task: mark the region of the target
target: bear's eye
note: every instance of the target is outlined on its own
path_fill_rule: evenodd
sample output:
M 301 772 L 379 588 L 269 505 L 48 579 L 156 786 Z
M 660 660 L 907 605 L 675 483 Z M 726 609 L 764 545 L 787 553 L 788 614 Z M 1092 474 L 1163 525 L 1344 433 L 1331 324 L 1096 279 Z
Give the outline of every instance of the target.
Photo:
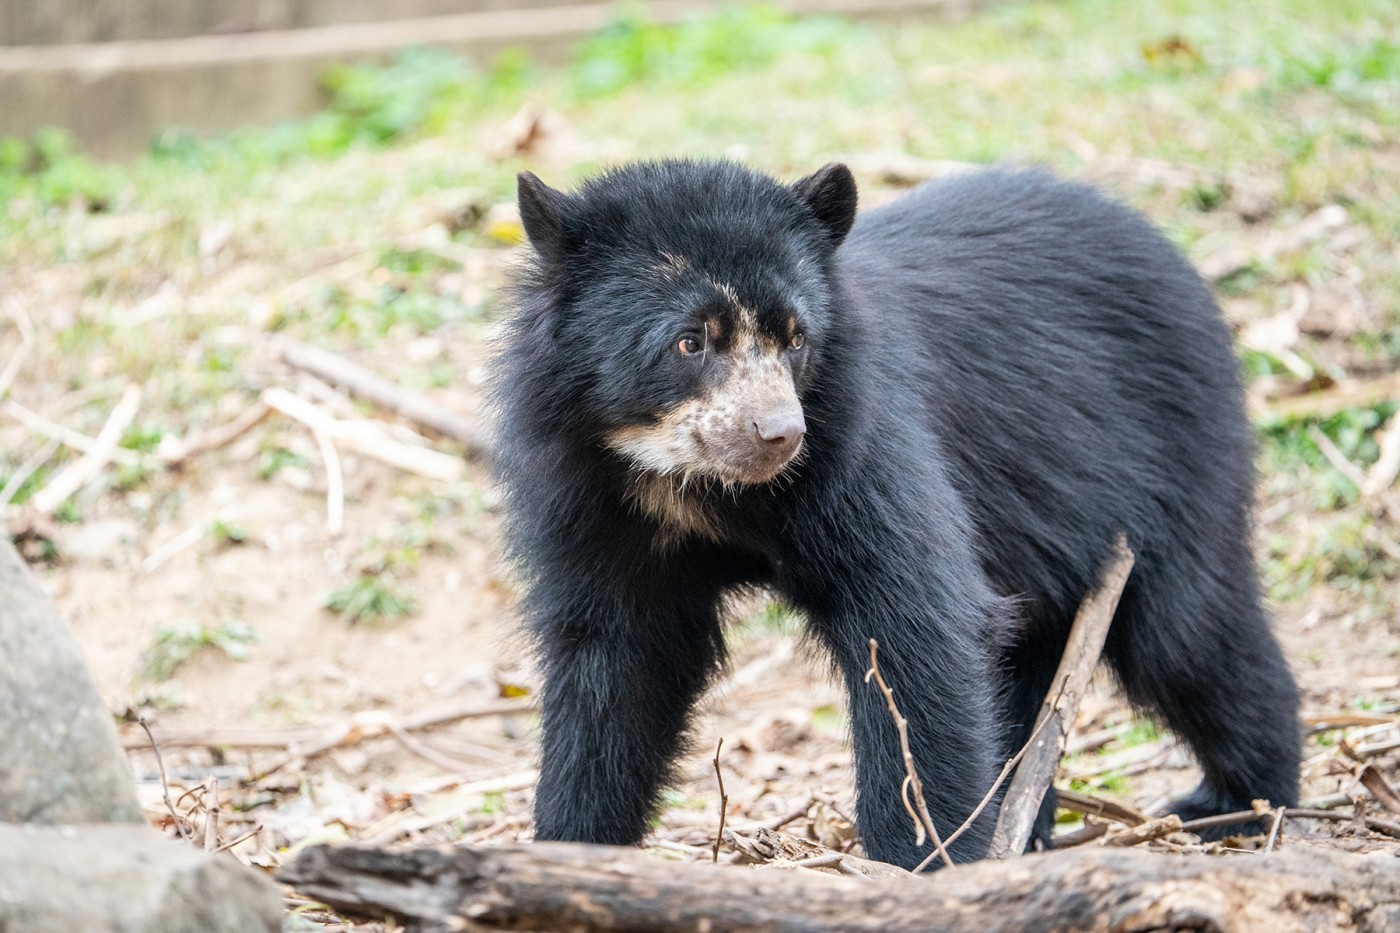
M 805 340 L 805 335 L 801 332 L 796 332 L 789 338 L 789 347 L 794 350 L 800 349 L 804 346 Z
M 701 344 L 695 337 L 684 337 L 678 341 L 676 347 L 680 354 L 684 356 L 691 356 L 701 351 Z

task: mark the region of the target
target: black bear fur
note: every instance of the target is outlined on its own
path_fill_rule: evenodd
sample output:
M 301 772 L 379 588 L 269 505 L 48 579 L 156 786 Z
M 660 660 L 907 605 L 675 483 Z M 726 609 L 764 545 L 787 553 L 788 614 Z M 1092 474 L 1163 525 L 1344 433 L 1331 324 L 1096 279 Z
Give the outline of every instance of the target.
M 892 721 L 876 688 L 863 680 L 872 636 L 903 712 L 933 821 L 945 834 L 965 820 L 1007 757 L 1023 743 L 1060 657 L 1069 624 L 1122 530 L 1138 558 L 1108 637 L 1106 656 L 1131 701 L 1184 738 L 1205 772 L 1198 788 L 1175 807 L 1186 818 L 1250 808 L 1252 798 L 1296 804 L 1300 744 L 1295 683 L 1262 611 L 1251 547 L 1252 439 L 1229 332 L 1206 286 L 1174 247 L 1133 210 L 1040 171 L 981 170 L 926 185 L 857 219 L 855 181 L 837 164 L 791 186 L 728 162 L 663 161 L 618 168 L 565 195 L 522 173 L 519 206 L 535 252 L 518 285 L 496 370 L 499 477 L 506 495 L 509 551 L 523 573 L 523 607 L 542 665 L 543 758 L 536 800 L 536 838 L 637 844 L 682 744 L 690 708 L 723 666 L 722 606 L 733 591 L 763 587 L 802 613 L 849 690 L 859 829 L 869 855 L 910 868 L 924 858 L 899 795 L 905 771 Z M 730 396 L 717 414 L 717 385 L 739 386 L 738 334 L 764 351 L 773 402 Z M 956 861 L 983 856 L 998 812 L 994 804 L 951 849 Z M 777 455 L 759 423 L 765 411 L 782 421 Z M 1055 798 L 1049 793 L 1035 834 L 1048 843 Z M 675 444 L 691 452 L 682 464 L 666 460 Z

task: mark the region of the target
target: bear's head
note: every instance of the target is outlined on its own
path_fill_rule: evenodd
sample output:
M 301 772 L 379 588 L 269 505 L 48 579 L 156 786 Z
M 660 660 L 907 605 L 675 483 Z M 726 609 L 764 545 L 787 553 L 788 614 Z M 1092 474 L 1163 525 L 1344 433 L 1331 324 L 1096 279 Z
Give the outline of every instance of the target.
M 520 289 L 522 319 L 514 324 L 517 342 L 529 343 L 534 374 L 550 374 L 538 390 L 554 399 L 561 430 L 593 439 L 645 474 L 751 485 L 774 481 L 800 459 L 807 427 L 802 399 L 818 377 L 834 311 L 834 253 L 855 220 L 855 182 L 846 166 L 833 164 L 790 186 L 728 162 L 669 161 L 631 165 L 593 180 L 571 195 L 556 191 L 528 172 L 519 176 L 519 212 L 536 257 Z

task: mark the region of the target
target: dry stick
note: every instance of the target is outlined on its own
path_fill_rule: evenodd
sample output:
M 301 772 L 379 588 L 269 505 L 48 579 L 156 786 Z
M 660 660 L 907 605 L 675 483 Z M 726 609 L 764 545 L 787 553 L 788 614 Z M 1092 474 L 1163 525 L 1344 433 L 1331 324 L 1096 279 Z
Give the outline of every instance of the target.
M 338 537 L 344 529 L 344 480 L 339 457 L 335 447 L 328 433 L 319 427 L 312 427 L 312 433 L 325 466 L 327 478 L 327 530 L 331 537 Z
M 1202 830 L 1239 823 L 1245 823 L 1258 820 L 1260 813 L 1250 810 L 1230 813 L 1196 819 L 1183 823 L 1181 829 L 1186 832 L 1196 833 Z M 1353 821 L 1356 817 L 1355 810 L 1326 810 L 1302 807 L 1284 807 L 1284 817 L 1292 819 L 1312 819 L 1337 822 Z M 1383 833 L 1400 837 L 1400 823 L 1367 816 L 1364 821 L 1368 829 Z
M 469 770 L 471 766 L 440 752 L 414 737 L 395 724 L 389 723 L 386 727 L 388 732 L 409 751 L 416 755 L 449 772 L 460 773 Z
M 364 829 L 358 837 L 359 841 L 368 844 L 386 845 L 407 834 L 418 832 L 455 820 L 467 813 L 480 809 L 482 797 L 487 794 L 517 790 L 534 785 L 538 781 L 539 771 L 533 769 L 460 785 L 450 792 L 423 802 L 422 807 L 431 812 L 407 811 L 401 810 L 390 814 Z
M 396 440 L 378 426 L 368 422 L 339 421 L 305 400 L 284 389 L 274 387 L 263 391 L 262 400 L 272 408 L 314 430 L 322 430 L 330 437 L 361 454 L 374 458 L 397 468 L 433 479 L 450 481 L 460 478 L 464 469 L 462 461 L 458 458 L 427 447 L 413 447 Z
M 1121 532 L 1115 543 L 1110 561 L 1102 572 L 1099 585 L 1082 603 L 1070 631 L 1062 658 L 1052 683 L 1062 685 L 1058 696 L 1047 696 L 1037 720 L 1037 731 L 1043 719 L 1051 722 L 1025 755 L 1006 794 L 994 833 L 989 857 L 1004 859 L 1022 852 L 1025 848 L 1045 794 L 1063 754 L 1067 736 L 1081 700 L 1089 685 L 1120 597 L 1134 563 L 1134 557 Z
M 1350 407 L 1366 407 L 1390 400 L 1400 399 L 1400 371 L 1368 380 L 1344 382 L 1326 390 L 1275 400 L 1263 408 L 1263 414 L 1286 418 L 1325 417 Z
M 1344 225 L 1348 219 L 1347 211 L 1339 205 L 1333 204 L 1319 208 L 1290 228 L 1279 231 L 1257 247 L 1228 249 L 1204 258 L 1199 264 L 1202 274 L 1211 282 L 1218 282 L 1248 268 L 1252 263 L 1269 261 L 1282 254 L 1295 251 L 1330 236 L 1332 231 Z
M 35 342 L 33 325 L 27 314 L 16 300 L 10 299 L 6 301 L 6 309 L 21 334 L 21 344 L 3 371 L 0 371 L 0 398 L 6 394 L 32 349 Z
M 207 523 L 201 522 L 187 528 L 149 554 L 143 561 L 141 567 L 143 572 L 151 573 L 176 555 L 193 546 L 207 533 L 209 527 Z
M 722 748 L 723 740 L 721 736 L 717 744 L 716 752 L 713 762 L 721 797 L 720 802 L 719 825 L 713 848 L 713 862 L 718 863 L 719 851 L 724 833 L 728 799 L 724 787 L 720 762 L 720 755 Z
M 1328 436 L 1315 425 L 1310 425 L 1308 431 L 1310 437 L 1330 464 L 1341 473 L 1359 490 L 1366 484 L 1366 475 L 1350 461 L 1331 440 Z
M 195 455 L 225 446 L 255 427 L 271 413 L 272 409 L 259 399 L 241 414 L 233 420 L 197 433 L 181 441 L 172 440 L 169 444 L 162 442 L 157 452 L 166 465 L 177 468 Z
M 90 452 L 96 448 L 97 442 L 92 438 L 52 421 L 10 399 L 0 405 L 0 410 L 33 431 L 57 441 L 66 446 L 85 454 Z M 145 463 L 146 459 L 136 452 L 123 448 L 116 448 L 111 455 L 111 460 L 125 466 L 139 466 Z
M 156 760 L 160 777 L 164 801 L 174 821 L 178 832 L 186 842 L 193 842 L 183 823 L 182 819 L 176 810 L 169 793 L 169 786 L 167 777 L 159 747 L 152 734 L 146 719 L 142 716 L 138 718 L 138 723 L 145 731 Z
M 277 350 L 284 362 L 296 369 L 307 372 L 350 393 L 394 412 L 409 421 L 463 444 L 469 457 L 483 459 L 489 446 L 483 432 L 468 420 L 446 409 L 420 394 L 394 384 L 372 372 L 328 351 L 283 337 L 277 344 Z
M 780 830 L 786 825 L 806 816 L 810 811 L 812 806 L 817 802 L 815 798 L 810 798 L 802 807 L 783 816 L 760 825 L 764 828 L 774 831 Z
M 1273 820 L 1264 851 L 1267 852 L 1273 851 L 1279 839 L 1280 832 L 1285 814 L 1287 808 L 1281 806 L 1276 809 Z
M 1048 719 L 1037 723 L 1032 733 L 1020 750 L 1006 762 L 998 776 L 982 799 L 967 818 L 944 842 L 945 847 L 951 845 L 965 832 L 970 828 L 993 798 L 997 791 L 1031 746 L 1035 742 Z M 929 866 L 937 855 L 937 851 L 929 855 L 914 869 L 915 873 L 921 872 Z
M 206 814 L 203 846 L 206 851 L 216 851 L 218 847 L 218 826 L 220 809 L 218 780 L 216 776 L 210 775 L 205 781 L 203 786 Z
M 1149 821 L 1149 817 L 1136 810 L 1116 802 L 1092 795 L 1063 788 L 1056 788 L 1058 804 L 1061 808 L 1086 815 L 1104 818 L 1130 826 L 1140 825 Z
M 1163 817 L 1107 835 L 1099 841 L 1099 845 L 1107 847 L 1128 847 L 1168 836 L 1181 830 L 1183 823 L 1177 814 L 1169 814 Z
M 139 385 L 132 383 L 127 385 L 95 441 L 92 450 L 62 470 L 29 501 L 42 514 L 51 514 L 64 502 L 98 476 L 112 459 L 122 433 L 135 417 L 142 397 L 142 390 Z
M 10 477 L 3 489 L 0 489 L 0 510 L 4 509 L 18 493 L 28 479 L 45 463 L 53 456 L 59 445 L 59 440 L 50 437 L 41 449 L 23 462 L 20 466 Z
M 396 720 L 369 721 L 367 717 L 352 717 L 350 722 L 327 729 L 311 727 L 228 730 L 213 730 L 201 729 L 162 733 L 158 740 L 166 747 L 285 748 L 324 739 L 338 738 L 347 745 L 382 735 L 391 722 L 405 732 L 425 730 L 466 719 L 510 715 L 529 712 L 534 707 L 530 700 L 506 700 L 493 703 L 464 703 L 440 710 L 433 710 Z M 123 737 L 122 743 L 125 748 L 137 748 L 146 744 L 135 737 Z
M 336 748 L 352 746 L 368 739 L 382 736 L 394 726 L 405 732 L 418 731 L 462 719 L 493 715 L 507 715 L 513 712 L 528 712 L 531 708 L 531 704 L 510 701 L 491 706 L 465 706 L 442 712 L 432 712 L 409 718 L 397 723 L 386 717 L 361 714 L 346 722 L 321 732 L 313 744 L 305 748 L 291 749 L 285 757 L 259 773 L 257 779 L 264 778 L 295 762 L 309 760 Z
M 934 843 L 935 853 L 941 857 L 947 867 L 952 868 L 954 864 L 929 815 L 922 791 L 922 784 L 916 770 L 907 734 L 907 721 L 896 705 L 892 691 L 881 674 L 877 660 L 878 642 L 873 637 L 869 641 L 871 666 L 864 678 L 868 684 L 873 677 L 885 698 L 887 706 L 896 725 L 906 771 L 906 778 L 901 790 L 902 799 L 913 820 L 916 833 L 916 845 L 922 845 L 925 830 Z M 916 815 L 908 800 L 910 790 L 918 809 Z
M 1094 821 L 1086 816 L 1084 823 L 1080 829 L 1055 836 L 1053 850 L 1059 851 L 1088 843 L 1104 836 L 1108 831 L 1110 823 Z
M 225 851 L 233 848 L 261 832 L 263 828 L 263 824 L 256 824 L 253 828 L 226 842 L 219 845 L 211 851 L 216 853 Z
M 1391 416 L 1386 425 L 1376 432 L 1376 439 L 1380 452 L 1378 459 L 1367 474 L 1361 489 L 1363 496 L 1369 498 L 1378 496 L 1394 483 L 1400 472 L 1400 414 Z

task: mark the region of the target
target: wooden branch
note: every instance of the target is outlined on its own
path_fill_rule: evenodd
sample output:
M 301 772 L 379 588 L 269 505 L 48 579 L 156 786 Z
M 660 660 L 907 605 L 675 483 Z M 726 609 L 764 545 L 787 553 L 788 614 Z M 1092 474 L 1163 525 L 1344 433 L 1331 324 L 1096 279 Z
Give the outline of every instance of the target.
M 725 835 L 725 825 L 728 803 L 728 796 L 724 788 L 721 766 L 721 754 L 723 742 L 723 736 L 718 741 L 713 764 L 718 784 L 720 796 L 718 827 L 713 847 L 712 862 L 718 862 L 720 847 Z
M 463 444 L 468 458 L 484 459 L 489 449 L 489 444 L 483 431 L 463 417 L 442 407 L 422 394 L 397 385 L 354 363 L 328 351 L 286 338 L 278 340 L 277 347 L 280 358 L 293 368 L 309 373 L 358 397 L 390 410 L 416 425 Z
M 432 479 L 447 481 L 459 479 L 464 469 L 461 459 L 427 447 L 417 447 L 402 443 L 372 422 L 339 420 L 298 396 L 281 388 L 273 387 L 263 391 L 262 399 L 269 407 L 304 424 L 314 432 L 322 432 L 328 437 L 359 453 L 400 469 Z
M 1297 251 L 1330 237 L 1334 231 L 1346 224 L 1348 217 L 1346 209 L 1334 204 L 1319 208 L 1289 228 L 1278 231 L 1258 245 L 1242 245 L 1202 258 L 1198 265 L 1202 275 L 1210 281 L 1217 283 L 1246 269 L 1253 264 L 1268 262 L 1281 255 Z
M 1379 496 L 1394 483 L 1400 472 L 1400 415 L 1392 415 L 1386 424 L 1376 432 L 1375 438 L 1379 448 L 1379 457 L 1367 474 L 1361 489 L 1363 497 L 1372 498 Z
M 1115 543 L 1111 559 L 1102 572 L 1099 586 L 1083 602 L 1072 625 L 1061 661 L 1037 721 L 1036 730 L 1039 735 L 1023 758 L 1004 798 L 989 855 L 994 858 L 1008 858 L 1024 851 L 1045 793 L 1062 758 L 1068 733 L 1098 662 L 1110 623 L 1135 560 L 1121 533 Z
M 65 446 L 83 453 L 90 453 L 96 446 L 95 439 L 56 423 L 8 398 L 0 406 L 0 410 L 32 431 L 59 442 Z M 112 452 L 111 460 L 125 466 L 140 466 L 143 462 L 143 457 L 134 451 L 119 447 Z
M 1107 847 L 1129 847 L 1168 836 L 1182 829 L 1182 821 L 1176 813 L 1167 815 L 1108 835 L 1099 841 L 1100 845 Z
M 1250 857 L 1169 857 L 1134 849 L 1077 849 L 1002 862 L 980 862 L 929 877 L 860 880 L 810 871 L 778 872 L 697 862 L 675 863 L 632 850 L 541 842 L 530 846 L 422 848 L 395 852 L 363 847 L 309 847 L 279 872 L 279 879 L 308 897 L 354 914 L 391 918 L 411 931 L 482 930 L 604 930 L 925 931 L 984 933 L 989 930 L 1126 931 L 1166 930 L 1267 931 L 1282 933 L 1334 928 L 1379 933 L 1400 925 L 1400 859 L 1303 848 Z
M 329 727 L 304 727 L 249 729 L 203 729 L 155 732 L 155 740 L 164 748 L 198 747 L 251 749 L 319 745 L 337 739 L 340 747 L 382 736 L 393 727 L 406 732 L 427 730 L 467 719 L 528 713 L 535 707 L 530 699 L 511 699 L 491 703 L 469 702 L 396 719 L 386 718 L 380 710 L 352 716 L 348 721 Z M 146 748 L 150 743 L 142 734 L 128 733 L 120 739 L 125 749 Z
M 1286 419 L 1314 417 L 1327 417 L 1348 408 L 1373 406 L 1390 400 L 1400 400 L 1400 371 L 1368 380 L 1342 382 L 1325 390 L 1273 400 L 1257 414 Z
M 5 302 L 7 312 L 15 324 L 21 336 L 21 344 L 4 369 L 0 371 L 0 399 L 6 395 L 35 344 L 35 333 L 31 320 L 20 304 L 11 298 L 7 298 Z
M 263 421 L 273 410 L 258 399 L 239 416 L 226 423 L 201 431 L 181 440 L 172 437 L 164 438 L 158 446 L 157 453 L 167 466 L 177 469 L 195 455 L 225 446 L 249 431 Z
M 1091 795 L 1062 788 L 1056 788 L 1059 807 L 1089 816 L 1098 817 L 1115 821 L 1131 827 L 1148 822 L 1149 818 L 1140 812 L 1113 801 Z
M 816 842 L 760 827 L 748 835 L 725 830 L 724 842 L 736 855 L 735 864 L 770 864 L 783 867 L 833 868 L 844 873 L 866 878 L 914 877 L 913 873 L 892 864 L 859 857 L 831 849 Z
M 42 514 L 50 515 L 66 500 L 99 476 L 116 455 L 122 434 L 138 412 L 143 390 L 134 382 L 126 386 L 122 395 L 110 413 L 91 449 L 76 461 L 66 466 L 30 499 L 29 504 Z
M 537 770 L 532 769 L 459 785 L 451 790 L 425 799 L 413 809 L 396 811 L 364 829 L 358 838 L 367 844 L 386 845 L 404 836 L 420 832 L 460 818 L 471 812 L 480 810 L 487 795 L 526 788 L 537 783 L 539 775 Z

